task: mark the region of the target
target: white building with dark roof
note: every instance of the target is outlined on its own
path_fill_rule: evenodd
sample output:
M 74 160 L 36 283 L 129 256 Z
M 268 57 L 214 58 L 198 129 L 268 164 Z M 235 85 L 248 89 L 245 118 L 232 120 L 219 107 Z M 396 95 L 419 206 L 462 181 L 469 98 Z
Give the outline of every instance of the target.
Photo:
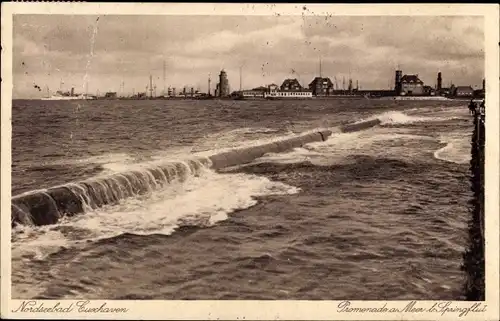
M 279 88 L 275 83 L 268 86 L 268 90 L 265 94 L 265 98 L 270 99 L 287 99 L 291 98 L 296 99 L 305 99 L 312 98 L 312 90 L 304 89 L 300 84 L 297 79 L 286 79 Z
M 400 80 L 400 84 L 399 88 L 400 90 L 400 95 L 425 95 L 424 82 L 418 78 L 418 75 L 404 75 Z

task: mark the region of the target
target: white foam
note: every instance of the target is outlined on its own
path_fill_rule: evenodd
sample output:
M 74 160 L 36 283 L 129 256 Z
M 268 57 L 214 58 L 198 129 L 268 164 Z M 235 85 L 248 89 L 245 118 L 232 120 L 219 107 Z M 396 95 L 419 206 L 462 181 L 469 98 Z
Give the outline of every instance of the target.
M 124 233 L 130 233 L 146 235 L 155 233 L 170 234 L 180 225 L 209 226 L 219 221 L 227 219 L 228 214 L 238 209 L 244 209 L 255 205 L 257 196 L 289 194 L 299 193 L 299 189 L 279 182 L 274 182 L 265 177 L 245 174 L 219 174 L 205 169 L 200 177 L 190 177 L 184 182 L 167 185 L 164 189 L 156 191 L 149 195 L 124 200 L 118 205 L 103 207 L 95 211 L 79 215 L 66 219 L 54 226 L 27 228 L 30 232 L 17 238 L 12 244 L 17 257 L 27 253 L 32 253 L 39 256 L 47 254 L 58 249 L 62 246 L 70 246 L 86 240 L 93 240 L 111 237 Z M 57 232 L 62 228 L 72 228 L 83 233 L 72 233 L 69 237 Z
M 438 113 L 428 111 L 427 115 L 433 115 L 431 116 L 411 115 L 398 111 L 390 111 L 375 115 L 366 119 L 358 120 L 355 124 L 377 119 L 381 121 L 381 125 L 400 125 L 417 123 L 422 122 L 431 122 L 444 121 L 456 119 L 464 119 L 464 116 L 455 116 L 459 111 L 463 112 L 463 108 L 456 108 L 452 110 L 446 110 L 439 115 Z
M 391 133 L 384 129 L 374 128 L 364 131 L 345 133 L 341 133 L 333 134 L 326 142 L 314 142 L 304 145 L 303 148 L 297 148 L 287 153 L 269 153 L 254 161 L 254 163 L 261 163 L 266 162 L 284 164 L 298 163 L 308 161 L 315 165 L 324 166 L 343 163 L 346 158 L 354 153 L 372 155 L 374 152 L 379 154 L 385 152 L 379 147 L 372 147 L 376 143 L 394 140 L 430 140 L 434 142 L 435 138 L 429 136 L 395 133 Z
M 471 142 L 470 134 L 464 133 L 455 133 L 439 137 L 441 142 L 448 144 L 442 148 L 435 151 L 433 156 L 438 159 L 459 164 L 465 164 L 469 162 L 471 158 L 470 149 L 470 140 Z
M 70 245 L 70 241 L 64 237 L 61 231 L 50 229 L 54 227 L 45 226 L 35 227 L 18 225 L 14 228 L 12 235 L 12 259 L 24 259 L 29 260 L 32 258 L 41 259 L 63 247 L 67 247 Z

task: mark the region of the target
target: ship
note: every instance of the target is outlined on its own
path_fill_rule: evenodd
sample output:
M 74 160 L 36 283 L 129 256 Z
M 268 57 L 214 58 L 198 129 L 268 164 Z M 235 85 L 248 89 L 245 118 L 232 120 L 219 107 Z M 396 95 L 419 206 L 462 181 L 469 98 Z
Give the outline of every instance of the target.
M 81 94 L 75 94 L 74 91 L 74 87 L 73 89 L 72 87 L 71 92 L 64 92 L 60 90 L 56 92 L 56 93 L 52 95 L 48 95 L 47 97 L 43 97 L 40 99 L 45 100 L 83 100 L 94 99 L 94 97 L 89 95 Z

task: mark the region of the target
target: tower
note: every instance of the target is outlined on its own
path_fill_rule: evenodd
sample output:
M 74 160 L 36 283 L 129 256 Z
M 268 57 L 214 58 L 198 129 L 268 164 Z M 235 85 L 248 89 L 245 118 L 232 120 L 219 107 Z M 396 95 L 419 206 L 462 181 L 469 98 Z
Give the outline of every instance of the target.
M 220 97 L 224 97 L 229 96 L 229 85 L 227 77 L 227 73 L 223 70 L 221 70 L 219 77 L 219 85 L 218 96 Z
M 441 91 L 442 87 L 442 76 L 441 72 L 438 72 L 437 81 L 437 90 L 440 91 Z
M 399 95 L 401 91 L 401 86 L 402 74 L 402 70 L 396 70 L 395 75 L 395 85 L 394 89 L 397 95 Z

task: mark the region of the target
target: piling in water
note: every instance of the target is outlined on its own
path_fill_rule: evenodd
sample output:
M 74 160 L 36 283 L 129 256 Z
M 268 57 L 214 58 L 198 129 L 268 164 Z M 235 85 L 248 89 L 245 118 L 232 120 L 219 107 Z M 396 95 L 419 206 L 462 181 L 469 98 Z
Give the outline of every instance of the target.
M 469 223 L 469 245 L 464 255 L 463 269 L 467 275 L 464 287 L 465 299 L 471 301 L 485 301 L 485 249 L 484 226 L 484 165 L 485 125 L 484 127 L 485 118 L 484 114 L 477 110 L 474 113 L 474 129 L 471 144 L 471 158 L 470 165 L 471 177 L 470 179 L 473 196 L 469 203 L 471 215 Z

